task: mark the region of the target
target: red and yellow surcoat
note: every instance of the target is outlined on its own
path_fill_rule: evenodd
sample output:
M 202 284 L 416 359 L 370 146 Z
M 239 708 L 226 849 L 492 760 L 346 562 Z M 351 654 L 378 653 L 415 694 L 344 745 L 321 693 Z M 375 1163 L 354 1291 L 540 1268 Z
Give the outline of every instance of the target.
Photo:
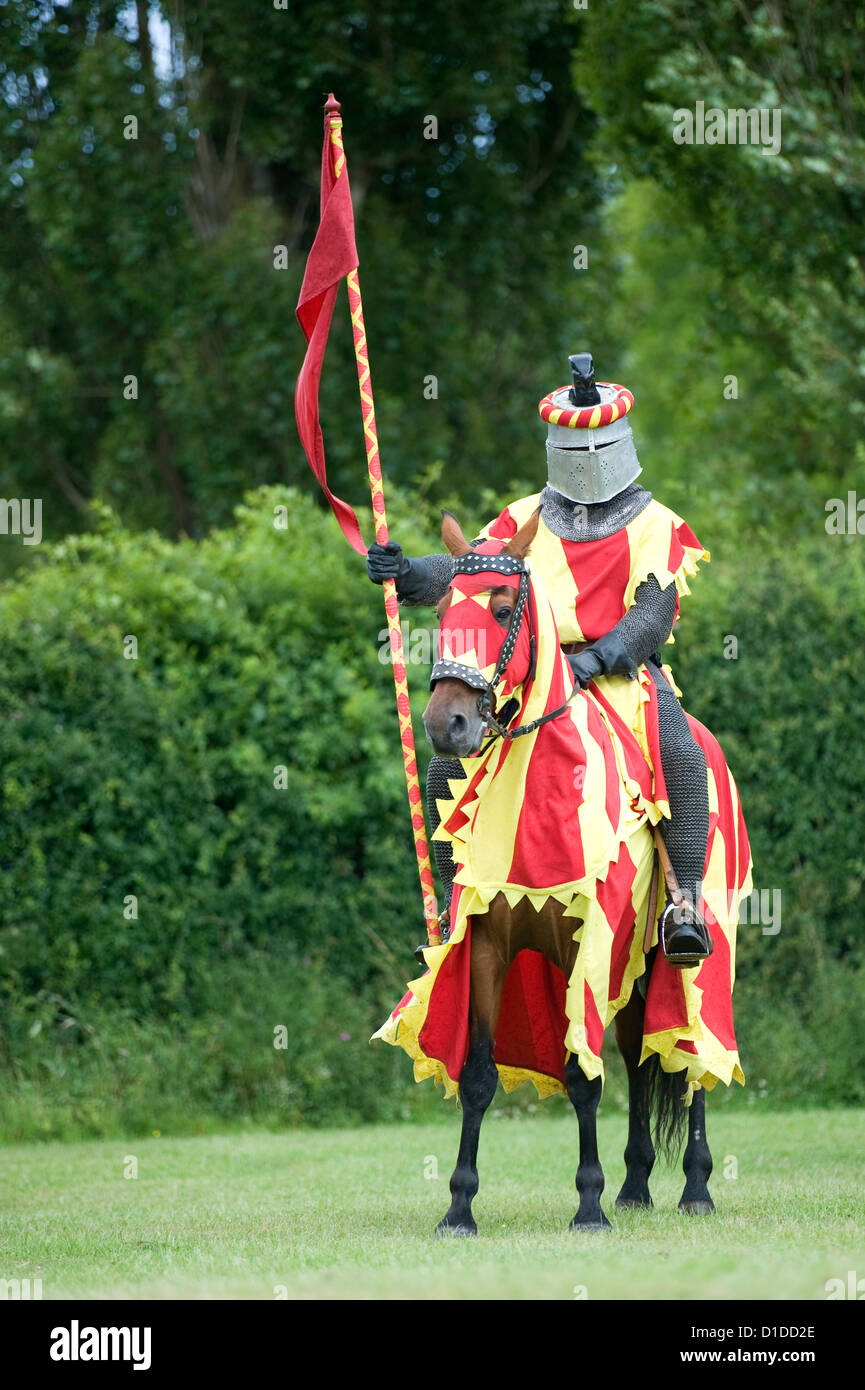
M 554 609 L 561 643 L 595 641 L 611 630 L 633 604 L 637 587 L 653 574 L 662 590 L 675 581 L 678 596 L 689 593 L 687 578 L 695 574 L 700 561 L 710 557 L 683 519 L 654 499 L 621 530 L 599 540 L 575 541 L 558 538 L 544 523 L 543 514 L 528 557 L 533 571 L 538 574 Z M 539 492 L 510 504 L 480 535 L 508 541 L 540 505 Z
M 684 520 L 653 498 L 644 509 L 621 529 L 599 540 L 575 541 L 559 538 L 544 524 L 543 513 L 528 556 L 533 573 L 537 575 L 552 606 L 561 644 L 596 641 L 610 631 L 633 605 L 637 588 L 652 575 L 662 590 L 675 583 L 678 598 L 689 593 L 688 577 L 696 574 L 699 563 L 711 558 Z M 657 760 L 656 735 L 647 718 L 652 696 L 652 677 L 641 667 L 639 680 L 630 681 L 621 676 L 600 676 L 595 680 L 601 693 L 635 734 L 651 766 Z M 484 537 L 509 540 L 540 505 L 540 492 L 510 504 L 480 534 Z M 680 695 L 669 666 L 663 668 L 675 691 Z M 658 800 L 663 814 L 669 814 L 665 799 Z
M 433 838 L 450 846 L 456 868 L 449 939 L 425 952 L 426 968 L 374 1036 L 402 1048 L 414 1059 L 415 1078 L 436 1077 L 454 1095 L 468 1054 L 470 1033 L 471 931 L 499 894 L 513 907 L 527 896 L 539 914 L 550 897 L 573 919 L 580 948 L 569 980 L 537 950 L 522 950 L 511 965 L 503 991 L 493 1057 L 506 1090 L 530 1078 L 542 1096 L 567 1089 L 566 1058 L 575 1054 L 586 1077 L 603 1076 L 603 1032 L 647 968 L 643 942 L 655 848 L 647 827 L 670 815 L 657 735 L 657 701 L 653 678 L 644 665 L 635 681 L 619 675 L 599 677 L 558 717 L 529 730 L 525 738 L 489 742 L 449 784 L 450 795 L 437 799 L 440 821 Z M 750 853 L 737 790 L 716 740 L 694 720 L 691 726 L 706 755 L 710 832 L 701 886 L 701 910 L 710 910 L 715 951 L 697 970 L 677 971 L 659 953 L 646 992 L 643 1058 L 658 1052 L 664 1071 L 681 1071 L 691 1086 L 743 1080 L 732 1022 L 731 994 L 740 903 L 752 891 Z M 541 522 L 528 554 L 532 577 L 538 674 L 523 690 L 522 720 L 528 724 L 565 701 L 572 682 L 558 643 L 598 640 L 631 608 L 638 586 L 653 574 L 661 587 L 688 593 L 687 580 L 707 554 L 682 519 L 654 501 L 616 534 L 595 542 L 562 541 Z M 539 494 L 513 503 L 482 535 L 507 541 L 538 506 Z M 464 579 L 454 583 L 454 608 L 484 599 L 480 585 L 471 593 Z M 453 626 L 470 631 L 479 619 L 470 615 Z

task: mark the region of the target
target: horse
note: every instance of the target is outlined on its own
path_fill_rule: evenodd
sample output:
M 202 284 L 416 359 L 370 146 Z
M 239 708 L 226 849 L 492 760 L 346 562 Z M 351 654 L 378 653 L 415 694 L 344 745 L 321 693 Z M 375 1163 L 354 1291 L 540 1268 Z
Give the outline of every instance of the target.
M 456 561 L 454 582 L 438 606 L 441 646 L 422 723 L 437 756 L 462 760 L 466 776 L 440 806 L 442 818 L 434 837 L 449 840 L 457 867 L 448 941 L 425 951 L 427 974 L 415 982 L 376 1037 L 403 1046 L 414 1059 L 416 1080 L 432 1074 L 460 1097 L 462 1125 L 458 1157 L 450 1182 L 451 1204 L 435 1235 L 475 1236 L 472 1203 L 479 1188 L 477 1160 L 481 1124 L 501 1079 L 508 1089 L 530 1077 L 541 1094 L 564 1089 L 576 1112 L 580 1140 L 573 1231 L 610 1228 L 600 1200 L 606 1183 L 598 1152 L 596 1118 L 604 1081 L 599 1042 L 611 1019 L 628 1075 L 629 1115 L 625 1179 L 616 1199 L 617 1208 L 651 1208 L 649 1181 L 658 1145 L 669 1155 L 679 1150 L 687 1119 L 681 1212 L 700 1217 L 715 1211 L 708 1185 L 713 1163 L 706 1135 L 705 1086 L 734 1078 L 743 1082 L 724 998 L 731 988 L 738 896 L 750 887 L 750 856 L 732 779 L 712 736 L 693 720 L 719 789 L 709 878 L 726 890 L 726 906 L 704 886 L 704 906 L 715 929 L 714 976 L 673 969 L 658 955 L 655 856 L 651 824 L 660 819 L 646 758 L 621 720 L 594 688 L 575 689 L 550 606 L 526 561 L 539 522 L 537 513 L 508 541 L 469 546 L 455 517 L 445 513 L 441 539 Z M 698 1001 L 713 1000 L 711 1017 Z M 647 1002 L 655 1017 L 647 1033 Z

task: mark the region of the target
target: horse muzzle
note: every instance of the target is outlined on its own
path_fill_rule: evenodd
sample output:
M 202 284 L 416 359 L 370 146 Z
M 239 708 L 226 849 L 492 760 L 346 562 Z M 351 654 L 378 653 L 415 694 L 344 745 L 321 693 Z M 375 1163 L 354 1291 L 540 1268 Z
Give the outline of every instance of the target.
M 437 756 L 455 758 L 470 757 L 480 749 L 486 730 L 486 714 L 481 708 L 481 700 L 477 693 L 458 680 L 444 679 L 438 681 L 422 717 L 427 737 Z

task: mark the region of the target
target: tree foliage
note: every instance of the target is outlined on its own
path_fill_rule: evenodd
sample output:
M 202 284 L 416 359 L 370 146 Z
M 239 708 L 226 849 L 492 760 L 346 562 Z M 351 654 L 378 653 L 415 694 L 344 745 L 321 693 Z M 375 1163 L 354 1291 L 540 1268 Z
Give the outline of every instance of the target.
M 12 4 L 0 22 L 9 58 L 0 71 L 6 102 L 0 148 L 8 173 L 0 195 L 11 234 L 0 249 L 0 444 L 11 463 L 11 492 L 49 495 L 48 534 L 81 524 L 86 501 L 98 494 L 133 523 L 196 536 L 227 516 L 244 487 L 270 479 L 309 483 L 293 420 L 292 391 L 303 349 L 292 311 L 317 222 L 323 98 L 334 87 L 343 103 L 382 445 L 390 476 L 409 480 L 444 456 L 469 468 L 478 488 L 498 475 L 503 437 L 527 460 L 537 451 L 538 423 L 525 405 L 546 390 L 546 368 L 526 347 L 553 337 L 561 356 L 589 314 L 577 297 L 571 247 L 595 226 L 599 181 L 582 155 L 594 128 L 561 60 L 579 33 L 551 0 L 456 7 L 447 24 L 433 11 L 388 0 L 343 15 L 322 2 L 254 12 L 236 2 L 163 13 L 172 38 L 171 63 L 156 58 L 145 27 L 131 22 L 128 6 L 73 3 L 67 6 Z M 343 302 L 335 326 L 323 396 L 334 485 L 357 497 L 364 475 L 349 324 Z M 122 389 L 129 374 L 138 378 L 137 400 Z M 138 118 L 138 138 L 128 138 L 130 116 Z M 288 269 L 274 264 L 282 246 Z
M 181 1070 L 176 1093 L 221 1113 L 286 1119 L 358 1113 L 355 1088 L 377 1115 L 393 1100 L 390 1063 L 369 1056 L 366 1039 L 400 993 L 418 937 L 416 882 L 401 761 L 392 757 L 396 725 L 390 669 L 380 661 L 382 604 L 329 519 L 298 494 L 265 491 L 237 513 L 236 526 L 197 544 L 126 532 L 103 510 L 96 532 L 61 542 L 1 597 L 6 638 L 0 689 L 0 743 L 3 894 L 0 909 L 0 1029 L 5 1085 L 68 1075 L 86 1098 L 76 1119 L 88 1128 L 108 1084 L 112 1113 L 143 1124 L 137 1101 L 124 1110 L 123 1078 L 129 1071 L 152 1110 L 157 1104 L 160 1058 L 172 1057 Z M 315 1078 L 338 1059 L 348 1072 L 324 1098 Z M 152 1073 L 128 1055 L 133 1045 L 158 1058 Z M 287 1049 L 272 1046 L 276 1026 L 288 1027 Z M 288 508 L 288 527 L 275 526 L 274 507 Z
M 575 62 L 576 80 L 598 117 L 597 159 L 615 160 L 622 178 L 652 178 L 668 192 L 668 218 L 698 232 L 698 262 L 713 277 L 714 295 L 706 325 L 710 340 L 722 346 L 735 373 L 737 340 L 747 340 L 742 390 L 767 405 L 775 419 L 774 438 L 751 428 L 748 437 L 749 465 L 784 490 L 804 474 L 824 496 L 862 465 L 865 359 L 865 96 L 860 73 L 865 33 L 865 7 L 836 0 L 817 6 L 795 0 L 752 5 L 732 0 L 706 6 L 695 0 L 615 0 L 596 9 Z M 672 119 L 676 110 L 695 110 L 698 101 L 706 108 L 778 111 L 780 119 L 781 151 L 769 155 L 760 144 L 675 144 Z

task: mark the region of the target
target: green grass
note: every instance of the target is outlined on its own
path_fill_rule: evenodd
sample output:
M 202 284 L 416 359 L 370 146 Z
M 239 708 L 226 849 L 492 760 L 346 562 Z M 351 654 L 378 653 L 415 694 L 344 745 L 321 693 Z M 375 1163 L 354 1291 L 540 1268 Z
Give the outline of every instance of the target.
M 626 1117 L 612 1112 L 599 1120 L 600 1148 L 607 1179 L 605 1207 L 614 1229 L 601 1235 L 566 1230 L 575 1209 L 576 1121 L 562 1103 L 535 1115 L 492 1110 L 481 1137 L 481 1189 L 474 1206 L 480 1232 L 476 1241 L 433 1241 L 433 1227 L 448 1205 L 448 1181 L 457 1146 L 458 1123 L 410 1124 L 312 1132 L 267 1133 L 17 1146 L 2 1150 L 2 1213 L 0 1217 L 0 1278 L 41 1278 L 44 1298 L 273 1299 L 280 1285 L 290 1298 L 573 1298 L 581 1285 L 589 1298 L 824 1299 L 826 1279 L 865 1272 L 865 1196 L 861 1180 L 865 1111 L 777 1113 L 756 1110 L 710 1114 L 709 1135 L 716 1165 L 711 1187 L 718 1210 L 712 1219 L 685 1218 L 675 1210 L 683 1184 L 680 1170 L 658 1169 L 652 1179 L 653 1212 L 616 1212 L 613 1201 L 622 1179 Z M 138 1160 L 137 1179 L 122 1176 L 129 1154 Z

